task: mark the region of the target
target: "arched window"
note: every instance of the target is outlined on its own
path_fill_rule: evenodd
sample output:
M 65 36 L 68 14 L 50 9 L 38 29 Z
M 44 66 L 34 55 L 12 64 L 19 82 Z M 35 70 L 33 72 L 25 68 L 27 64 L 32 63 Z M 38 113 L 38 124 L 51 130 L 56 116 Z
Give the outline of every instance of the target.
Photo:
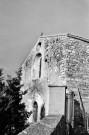
M 41 73 L 42 61 L 42 57 L 41 53 L 38 53 L 35 57 L 33 67 L 33 79 L 37 79 L 41 77 Z
M 33 121 L 36 122 L 37 122 L 37 118 L 38 110 L 38 105 L 36 101 L 34 101 L 33 104 Z
M 41 48 L 41 42 L 38 42 L 37 47 L 36 45 L 36 49 L 38 52 Z

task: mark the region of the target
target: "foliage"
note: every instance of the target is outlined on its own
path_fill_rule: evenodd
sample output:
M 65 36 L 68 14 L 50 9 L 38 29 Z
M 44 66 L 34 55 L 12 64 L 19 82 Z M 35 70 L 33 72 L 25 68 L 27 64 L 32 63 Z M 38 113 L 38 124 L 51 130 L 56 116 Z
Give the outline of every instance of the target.
M 15 135 L 17 134 L 27 127 L 26 122 L 27 118 L 29 114 L 27 113 L 25 109 L 25 105 L 21 103 L 22 95 L 21 91 L 20 93 L 21 84 L 20 86 L 21 74 L 21 68 L 16 74 L 17 76 L 13 78 L 10 76 L 8 76 L 7 82 L 7 86 L 3 87 L 2 90 L 4 94 L 4 98 L 2 95 L 0 98 L 0 102 L 1 100 L 0 105 L 1 103 L 0 108 L 0 135 Z M 2 78 L 2 74 L 0 74 L 1 75 L 1 79 Z M 2 79 L 1 81 L 2 84 Z
M 7 121 L 8 121 L 7 117 L 6 110 L 8 102 L 8 97 L 7 99 L 6 94 L 5 83 L 2 81 L 4 81 L 3 74 L 3 69 L 0 69 L 0 135 L 4 135 L 6 124 L 7 126 Z M 6 119 L 7 119 L 7 120 L 6 120 Z

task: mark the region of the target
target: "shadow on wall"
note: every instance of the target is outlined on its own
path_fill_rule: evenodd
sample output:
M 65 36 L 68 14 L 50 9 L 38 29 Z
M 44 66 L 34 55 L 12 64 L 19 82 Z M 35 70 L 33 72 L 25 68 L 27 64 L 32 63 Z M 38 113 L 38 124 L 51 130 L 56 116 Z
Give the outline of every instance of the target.
M 52 131 L 51 135 L 74 135 L 74 130 L 71 125 L 70 123 L 66 123 L 65 118 L 65 116 L 63 115 L 60 121 L 57 125 L 53 132 Z
M 45 116 L 45 108 L 44 103 L 41 108 L 40 119 L 41 121 Z

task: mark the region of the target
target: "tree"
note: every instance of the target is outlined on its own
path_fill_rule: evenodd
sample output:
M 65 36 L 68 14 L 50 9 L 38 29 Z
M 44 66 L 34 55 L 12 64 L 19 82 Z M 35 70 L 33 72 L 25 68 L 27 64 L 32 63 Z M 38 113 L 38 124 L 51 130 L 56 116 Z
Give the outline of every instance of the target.
M 3 91 L 3 88 L 5 84 L 3 81 L 4 80 L 3 73 L 3 69 L 0 69 L 0 96 L 2 91 Z
M 8 135 L 13 135 L 17 134 L 22 131 L 22 130 L 26 128 L 27 124 L 26 126 L 26 121 L 29 115 L 29 114 L 25 109 L 25 104 L 23 103 L 21 103 L 22 95 L 21 91 L 20 93 L 20 89 L 22 86 L 20 85 L 21 77 L 21 70 L 20 68 L 18 72 L 16 72 L 16 74 L 17 76 L 13 78 L 10 76 L 8 76 L 7 83 L 8 84 L 7 91 L 6 90 L 7 96 L 8 94 L 10 98 L 11 96 L 9 103 L 7 112 L 9 116 L 8 128 L 9 132 Z
M 13 78 L 9 75 L 8 74 L 7 85 L 5 85 L 3 75 L 3 71 L 4 70 L 0 69 L 0 135 L 15 135 L 17 134 L 27 127 L 26 121 L 29 115 L 29 113 L 25 110 L 25 106 L 23 102 L 22 104 L 21 101 L 23 93 L 20 92 L 20 88 L 23 86 L 20 85 L 21 75 L 21 69 L 17 72 L 16 73 L 16 77 L 13 77 Z
M 6 96 L 6 92 L 4 80 L 3 75 L 3 69 L 0 69 L 0 135 L 4 135 L 6 129 L 7 121 L 8 121 L 7 116 L 6 109 L 8 105 L 8 98 Z

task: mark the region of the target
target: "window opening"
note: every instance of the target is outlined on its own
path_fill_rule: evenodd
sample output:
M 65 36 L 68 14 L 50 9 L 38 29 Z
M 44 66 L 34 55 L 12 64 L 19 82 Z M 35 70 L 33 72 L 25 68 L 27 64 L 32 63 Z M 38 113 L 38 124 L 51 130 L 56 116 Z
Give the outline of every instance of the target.
M 33 79 L 36 79 L 41 77 L 41 70 L 42 62 L 42 58 L 41 53 L 38 53 L 35 58 L 33 68 Z
M 40 119 L 43 119 L 45 116 L 45 108 L 44 103 L 41 108 Z
M 33 118 L 34 122 L 37 122 L 37 118 L 38 110 L 38 105 L 36 101 L 34 101 L 33 106 Z
M 40 62 L 39 71 L 39 79 L 41 76 L 41 70 L 42 58 L 40 58 Z

